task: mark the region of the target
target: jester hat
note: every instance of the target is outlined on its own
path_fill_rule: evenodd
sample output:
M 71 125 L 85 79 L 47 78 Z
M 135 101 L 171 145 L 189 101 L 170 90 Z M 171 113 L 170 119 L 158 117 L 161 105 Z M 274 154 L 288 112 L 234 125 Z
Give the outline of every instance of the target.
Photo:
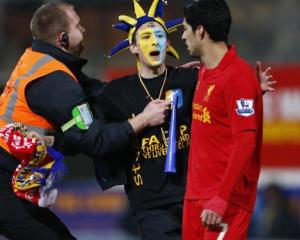
M 110 57 L 120 52 L 129 48 L 132 43 L 132 39 L 137 29 L 142 25 L 148 22 L 158 22 L 165 30 L 168 34 L 174 31 L 176 31 L 178 26 L 182 25 L 183 21 L 183 18 L 173 19 L 175 20 L 170 20 L 165 22 L 162 18 L 164 8 L 164 4 L 167 3 L 163 0 L 154 0 L 149 10 L 148 14 L 146 14 L 138 2 L 138 0 L 133 0 L 136 18 L 131 17 L 123 15 L 119 15 L 119 23 L 112 26 L 115 28 L 124 31 L 128 33 L 128 38 L 124 40 L 118 44 L 113 47 L 110 53 Z M 179 59 L 179 55 L 175 49 L 168 43 L 167 53 L 176 59 Z

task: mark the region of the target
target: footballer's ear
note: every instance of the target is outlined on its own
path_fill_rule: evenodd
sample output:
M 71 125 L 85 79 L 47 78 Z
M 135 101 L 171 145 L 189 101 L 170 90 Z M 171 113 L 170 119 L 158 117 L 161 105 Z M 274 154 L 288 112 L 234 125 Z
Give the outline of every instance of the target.
M 198 25 L 195 31 L 196 36 L 201 40 L 204 38 L 205 34 L 205 30 L 203 26 L 202 25 Z
M 131 53 L 134 54 L 138 54 L 138 48 L 135 44 L 131 44 L 129 48 Z

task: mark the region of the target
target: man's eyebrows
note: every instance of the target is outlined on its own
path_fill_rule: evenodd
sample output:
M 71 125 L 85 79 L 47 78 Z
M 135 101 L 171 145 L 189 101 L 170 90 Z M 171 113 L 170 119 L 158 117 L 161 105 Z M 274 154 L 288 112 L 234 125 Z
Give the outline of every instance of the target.
M 146 35 L 148 35 L 152 33 L 152 31 L 150 29 L 149 31 L 145 31 L 141 33 L 141 36 Z

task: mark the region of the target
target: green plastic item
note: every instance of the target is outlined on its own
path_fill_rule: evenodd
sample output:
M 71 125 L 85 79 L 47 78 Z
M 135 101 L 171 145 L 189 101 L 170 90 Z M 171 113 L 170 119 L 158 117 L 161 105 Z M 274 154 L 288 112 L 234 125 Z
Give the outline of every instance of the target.
M 93 121 L 93 116 L 89 106 L 88 103 L 83 103 L 85 104 L 82 104 L 73 108 L 72 113 L 73 118 L 69 121 L 63 125 L 61 127 L 62 131 L 64 132 L 71 128 L 72 126 L 76 125 L 79 129 L 83 130 L 87 130 Z

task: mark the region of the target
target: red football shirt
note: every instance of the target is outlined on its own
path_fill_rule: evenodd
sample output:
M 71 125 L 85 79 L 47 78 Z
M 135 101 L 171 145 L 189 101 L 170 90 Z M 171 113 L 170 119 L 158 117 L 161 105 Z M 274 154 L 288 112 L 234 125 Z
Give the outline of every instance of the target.
M 252 210 L 255 201 L 257 184 L 260 168 L 260 154 L 262 139 L 262 95 L 259 83 L 252 69 L 245 61 L 238 57 L 234 47 L 231 47 L 217 67 L 213 69 L 206 69 L 204 65 L 199 74 L 198 84 L 196 88 L 193 103 L 193 118 L 191 132 L 191 141 L 188 172 L 187 187 L 185 199 L 195 199 L 209 200 L 207 208 L 223 215 L 229 201 L 233 202 L 250 211 Z

